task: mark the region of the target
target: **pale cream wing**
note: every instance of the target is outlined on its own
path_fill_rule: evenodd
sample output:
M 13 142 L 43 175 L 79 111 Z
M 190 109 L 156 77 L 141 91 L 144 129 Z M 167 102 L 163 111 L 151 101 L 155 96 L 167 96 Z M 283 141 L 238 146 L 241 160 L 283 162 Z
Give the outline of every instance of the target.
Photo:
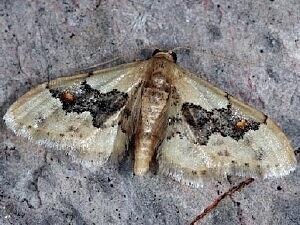
M 81 74 L 74 76 L 61 78 L 51 81 L 49 84 L 45 83 L 38 86 L 19 98 L 8 110 L 4 117 L 6 124 L 10 128 L 18 135 L 23 136 L 31 140 L 43 145 L 64 150 L 68 149 L 86 159 L 90 159 L 99 164 L 104 163 L 113 152 L 117 154 L 124 149 L 129 135 L 133 133 L 132 127 L 128 127 L 134 118 L 129 116 L 128 109 L 134 107 L 141 93 L 139 86 L 143 78 L 145 71 L 147 61 L 122 65 L 114 68 L 96 71 L 88 74 Z M 121 117 L 125 117 L 124 121 L 120 121 Z
M 203 179 L 207 177 L 222 177 L 226 175 L 258 176 L 269 177 L 277 177 L 285 175 L 296 168 L 296 159 L 292 148 L 287 138 L 275 123 L 262 113 L 238 100 L 230 96 L 226 93 L 192 74 L 187 72 L 176 66 L 173 71 L 174 75 L 174 92 L 172 97 L 173 103 L 169 113 L 169 124 L 166 137 L 160 148 L 158 156 L 159 164 L 159 169 L 164 173 L 173 176 L 175 179 L 196 185 L 200 184 Z

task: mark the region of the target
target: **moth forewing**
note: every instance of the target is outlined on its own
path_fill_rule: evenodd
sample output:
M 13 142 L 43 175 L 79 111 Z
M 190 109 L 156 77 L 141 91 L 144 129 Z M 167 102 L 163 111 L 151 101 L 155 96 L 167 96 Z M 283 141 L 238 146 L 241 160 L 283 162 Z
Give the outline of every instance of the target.
M 177 126 L 172 125 L 168 127 L 167 136 L 162 145 L 159 155 L 160 167 L 161 171 L 172 176 L 177 180 L 192 184 L 196 186 L 208 177 L 222 177 L 226 175 L 235 175 L 259 177 L 279 177 L 287 174 L 296 168 L 296 160 L 291 146 L 287 138 L 279 128 L 264 114 L 240 101 L 195 75 L 176 66 L 175 72 L 174 85 L 178 93 L 180 100 L 176 115 L 182 119 L 177 121 Z
M 92 161 L 96 164 L 103 164 L 111 155 L 113 151 L 117 155 L 126 148 L 127 136 L 121 129 L 120 122 L 123 116 L 123 111 L 134 87 L 139 85 L 143 68 L 142 63 L 135 62 L 128 65 L 122 65 L 111 69 L 107 69 L 90 73 L 85 73 L 69 77 L 64 77 L 39 85 L 18 99 L 8 110 L 4 117 L 7 126 L 13 130 L 16 134 L 27 138 L 40 144 L 62 150 L 70 151 L 78 157 L 83 159 L 82 162 Z M 122 87 L 122 93 L 113 87 Z

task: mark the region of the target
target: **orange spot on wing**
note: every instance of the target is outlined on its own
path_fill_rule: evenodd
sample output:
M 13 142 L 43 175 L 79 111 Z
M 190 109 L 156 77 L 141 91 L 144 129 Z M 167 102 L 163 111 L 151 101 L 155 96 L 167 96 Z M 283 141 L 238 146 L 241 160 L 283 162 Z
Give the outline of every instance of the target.
M 62 101 L 69 103 L 73 103 L 75 101 L 76 97 L 74 94 L 69 91 L 63 91 L 60 97 Z
M 235 126 L 237 127 L 235 128 L 241 129 L 243 129 L 241 130 L 245 129 L 248 124 L 248 122 L 244 119 L 242 119 L 238 121 Z

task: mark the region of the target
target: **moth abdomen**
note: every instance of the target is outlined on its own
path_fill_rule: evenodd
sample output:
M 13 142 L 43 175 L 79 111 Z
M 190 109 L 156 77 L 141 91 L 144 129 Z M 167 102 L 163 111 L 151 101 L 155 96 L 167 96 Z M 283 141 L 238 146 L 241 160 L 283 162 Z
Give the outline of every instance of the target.
M 135 159 L 134 172 L 138 175 L 142 175 L 148 171 L 150 163 L 152 159 L 159 144 L 161 143 L 165 136 L 165 132 L 162 128 L 166 125 L 167 121 L 167 110 L 171 86 L 169 82 L 167 77 L 160 72 L 157 72 L 150 75 L 151 76 L 146 80 L 145 85 L 142 92 L 141 110 L 140 121 L 138 125 L 138 132 L 136 136 L 135 145 Z

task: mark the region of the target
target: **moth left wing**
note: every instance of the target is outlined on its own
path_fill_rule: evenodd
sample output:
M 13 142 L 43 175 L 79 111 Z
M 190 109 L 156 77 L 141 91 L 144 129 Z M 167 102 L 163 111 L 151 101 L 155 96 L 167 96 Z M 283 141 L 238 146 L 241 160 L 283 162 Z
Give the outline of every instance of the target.
M 160 147 L 158 156 L 159 168 L 163 173 L 173 176 L 175 179 L 196 185 L 199 185 L 204 178 L 209 177 L 222 177 L 226 175 L 258 176 L 269 177 L 281 176 L 287 174 L 296 167 L 296 160 L 292 149 L 287 138 L 275 123 L 262 113 L 238 100 L 203 80 L 188 72 L 183 70 L 177 66 L 174 66 L 174 79 L 173 83 L 174 87 L 169 110 L 169 118 L 166 137 Z
M 75 76 L 60 78 L 47 83 L 42 84 L 33 89 L 17 100 L 8 110 L 4 117 L 7 126 L 13 130 L 16 134 L 24 137 L 43 145 L 64 150 L 68 149 L 84 158 L 100 164 L 106 161 L 112 153 L 119 154 L 125 147 L 128 138 L 133 132 L 132 121 L 136 115 L 133 111 L 129 117 L 128 109 L 135 108 L 142 90 L 139 86 L 142 81 L 146 62 L 136 62 L 109 69 L 96 71 L 88 74 L 80 74 Z

